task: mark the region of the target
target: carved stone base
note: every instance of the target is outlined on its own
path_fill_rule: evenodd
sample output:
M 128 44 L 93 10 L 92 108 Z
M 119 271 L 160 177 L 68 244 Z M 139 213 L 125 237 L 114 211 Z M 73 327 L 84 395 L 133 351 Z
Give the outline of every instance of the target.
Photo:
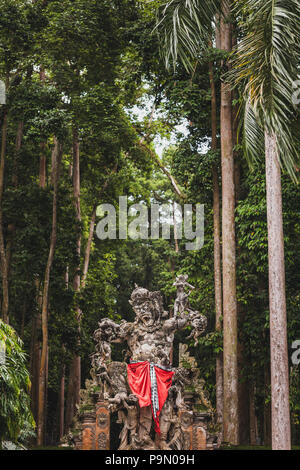
M 209 431 L 208 426 L 210 422 L 212 417 L 209 413 L 194 412 L 193 433 L 193 450 L 214 450 L 217 446 L 217 434 L 211 434 Z
M 96 421 L 96 417 L 95 413 L 90 412 L 92 413 L 85 413 L 83 418 L 82 427 L 82 441 L 81 450 L 94 450 L 95 448 L 95 437 Z
M 182 428 L 183 436 L 183 450 L 212 450 L 216 447 L 215 444 L 215 436 L 211 436 L 207 429 L 210 419 L 210 415 L 206 413 L 199 413 L 188 410 L 179 410 L 179 416 Z
M 193 412 L 188 410 L 182 410 L 180 411 L 179 412 L 179 420 L 181 424 L 182 428 L 183 438 L 183 450 L 192 450 L 193 448 Z
M 99 400 L 96 405 L 96 420 L 95 443 L 95 450 L 110 450 L 110 414 L 108 408 L 108 402 L 101 400 Z

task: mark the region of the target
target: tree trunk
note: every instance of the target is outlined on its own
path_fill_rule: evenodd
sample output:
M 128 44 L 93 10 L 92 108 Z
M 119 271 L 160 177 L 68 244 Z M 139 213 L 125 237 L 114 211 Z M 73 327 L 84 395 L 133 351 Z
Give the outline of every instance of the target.
M 239 444 L 244 445 L 248 445 L 250 441 L 250 414 L 249 391 L 249 384 L 248 380 L 243 379 L 238 381 L 238 401 L 239 407 L 238 411 L 239 425 Z M 244 352 L 244 345 L 240 339 L 238 341 L 238 369 L 239 377 L 242 378 L 242 370 L 246 363 L 246 360 Z M 244 321 L 244 313 L 242 307 L 240 303 L 238 303 L 237 307 L 240 329 Z
M 214 276 L 215 298 L 216 322 L 215 324 L 217 332 L 222 330 L 221 318 L 222 314 L 222 292 L 221 269 L 220 240 L 220 211 L 219 190 L 219 186 L 217 169 L 213 168 L 213 208 L 214 230 Z M 216 361 L 216 403 L 217 421 L 220 427 L 220 432 L 218 438 L 218 442 L 220 445 L 223 440 L 223 361 L 223 354 L 221 352 L 217 354 Z
M 41 314 L 43 299 L 43 293 L 41 289 L 41 283 L 39 277 L 38 277 L 35 282 L 37 289 L 37 299 L 38 311 L 35 319 L 33 323 L 33 327 L 35 330 L 33 336 L 33 341 L 32 378 L 32 391 L 31 396 L 32 406 L 32 410 L 36 423 L 38 423 L 39 415 L 39 404 L 40 372 L 41 348 L 40 337 L 40 333 L 42 326 L 42 321 Z M 39 182 L 38 180 L 39 187 L 44 189 L 46 186 L 46 160 L 45 151 L 46 143 L 40 143 L 40 148 L 41 152 L 40 154 L 39 177 Z M 40 79 L 43 80 L 43 75 L 40 71 Z
M 46 186 L 46 156 L 45 152 L 46 148 L 46 143 L 41 141 L 40 146 L 40 157 L 39 178 L 39 184 L 41 188 L 45 188 Z M 46 80 L 45 69 L 42 67 L 40 67 L 40 71 L 39 75 L 42 82 L 44 86 L 45 84 L 45 78 Z
M 244 445 L 248 445 L 250 441 L 250 420 L 249 397 L 249 384 L 248 380 L 241 380 L 242 374 L 242 370 L 246 363 L 245 350 L 245 346 L 242 341 L 246 338 L 241 339 L 239 334 L 238 336 L 237 354 L 238 366 L 238 375 L 239 379 L 238 384 L 238 403 L 239 407 L 238 411 L 239 425 L 239 444 Z M 233 154 L 234 156 L 234 175 L 235 197 L 235 204 L 237 208 L 240 197 L 240 191 L 241 171 L 238 153 L 236 149 Z M 232 127 L 233 131 L 233 146 L 235 147 L 238 142 L 238 125 L 239 123 L 238 118 L 239 116 L 237 104 L 233 108 L 233 123 Z M 243 304 L 237 302 L 237 319 L 238 331 L 242 333 L 245 315 Z M 241 250 L 239 244 L 237 247 L 237 266 L 241 257 Z M 232 39 L 232 44 L 234 48 L 236 45 L 236 35 Z M 237 93 L 234 93 L 233 98 L 238 99 Z
M 215 300 L 216 322 L 216 330 L 219 331 L 222 329 L 221 321 L 222 311 L 222 290 L 221 267 L 221 255 L 220 248 L 221 244 L 220 235 L 220 194 L 218 172 L 217 168 L 215 165 L 212 170 L 213 190 L 213 222 L 214 244 L 214 278 Z M 223 439 L 223 362 L 223 357 L 222 353 L 218 353 L 216 360 L 216 401 L 217 421 L 220 427 L 220 431 L 218 439 L 219 445 Z M 214 81 L 213 63 L 209 61 L 209 73 L 211 93 L 211 127 L 212 135 L 211 150 L 217 150 L 217 108 L 216 89 Z
M 45 418 L 45 406 L 47 369 L 48 349 L 48 301 L 49 295 L 50 275 L 55 251 L 57 228 L 57 194 L 58 190 L 59 168 L 61 157 L 61 151 L 58 151 L 56 155 L 55 175 L 53 195 L 52 218 L 52 227 L 50 239 L 50 244 L 48 258 L 45 272 L 43 288 L 42 311 L 42 348 L 40 364 L 39 379 L 38 411 L 37 434 L 37 444 L 41 446 L 44 442 L 44 436 L 45 428 L 44 430 Z
M 249 413 L 250 433 L 250 445 L 254 446 L 257 445 L 257 422 L 255 404 L 255 387 L 253 383 L 250 384 L 249 395 Z
M 95 203 L 92 211 L 89 230 L 89 234 L 86 247 L 84 260 L 83 273 L 81 283 L 81 287 L 85 286 L 86 279 L 88 271 L 90 257 L 92 241 L 93 237 L 95 224 L 96 216 L 97 204 Z
M 61 440 L 64 434 L 64 405 L 65 385 L 65 364 L 64 362 L 62 363 L 61 372 L 60 386 L 59 399 L 59 441 Z M 63 353 L 65 349 L 63 345 Z
M 238 379 L 237 356 L 237 311 L 236 288 L 236 265 L 235 242 L 235 219 L 234 163 L 233 152 L 232 123 L 232 97 L 229 85 L 222 80 L 221 87 L 221 155 L 222 177 L 222 247 L 223 269 L 223 327 L 224 333 L 223 356 L 224 378 L 224 407 L 223 412 L 224 428 L 224 441 L 236 445 L 238 441 L 239 432 L 238 427 Z M 221 45 L 223 50 L 230 52 L 232 47 L 231 30 L 231 25 L 228 20 L 230 13 L 230 8 L 228 0 L 222 0 L 222 9 L 224 17 L 221 21 Z
M 55 181 L 55 173 L 56 159 L 57 161 L 56 156 L 58 152 L 58 148 L 59 144 L 58 139 L 54 137 L 54 145 L 51 154 L 51 183 L 54 187 Z
M 31 349 L 32 353 L 31 366 L 31 380 L 32 384 L 31 391 L 31 407 L 34 418 L 37 423 L 38 419 L 38 400 L 39 380 L 40 358 L 41 352 L 40 347 L 40 343 L 41 317 L 40 313 L 42 304 L 42 297 L 40 283 L 38 277 L 35 281 L 37 296 L 37 302 L 38 310 L 37 314 L 33 317 L 32 322 L 32 345 Z
M 18 165 L 19 155 L 21 148 L 22 141 L 23 135 L 24 122 L 20 121 L 18 124 L 16 139 L 15 146 L 15 150 L 13 162 L 13 166 L 12 183 L 14 188 L 18 188 Z M 9 281 L 11 261 L 12 249 L 16 230 L 16 226 L 15 221 L 7 226 L 8 232 L 6 250 L 7 269 L 8 283 Z
M 23 301 L 21 317 L 20 335 L 21 340 L 24 341 L 24 332 L 25 322 L 26 306 L 26 302 L 25 300 Z
M 18 164 L 19 156 L 21 148 L 23 135 L 24 124 L 23 120 L 18 123 L 18 126 L 15 145 L 15 151 L 13 163 L 13 169 L 12 182 L 15 189 L 18 185 Z
M 6 149 L 7 133 L 8 121 L 7 110 L 5 107 L 2 128 L 1 156 L 0 165 L 0 252 L 1 266 L 2 288 L 2 293 L 3 297 L 2 302 L 2 318 L 5 323 L 8 323 L 9 319 L 8 317 L 9 309 L 9 301 L 8 278 L 8 272 L 7 259 L 6 255 L 5 246 L 3 224 L 3 209 L 2 204 L 4 188 L 5 161 L 6 155 Z
M 46 146 L 45 142 L 42 142 L 40 145 L 40 158 L 39 177 L 39 184 L 41 188 L 45 188 L 46 186 L 46 156 L 45 152 Z
M 177 223 L 175 211 L 176 209 L 176 204 L 174 200 L 173 205 L 173 215 L 174 233 L 175 252 L 178 253 L 179 253 L 179 245 L 178 240 L 177 227 Z
M 267 446 L 271 446 L 272 439 L 271 436 L 271 409 L 270 402 L 266 400 L 269 398 L 270 386 L 270 368 L 268 363 L 266 361 L 264 368 L 264 388 L 265 392 L 264 415 L 264 445 Z
M 76 405 L 79 404 L 80 396 L 81 374 L 81 360 L 79 354 L 74 354 L 70 366 L 68 390 L 66 424 L 67 430 L 71 424 L 74 415 L 76 411 Z M 79 141 L 78 130 L 74 127 L 73 134 L 73 190 L 76 214 L 76 219 L 79 223 L 81 220 L 80 197 L 80 160 Z M 80 288 L 80 265 L 81 243 L 81 232 L 78 230 L 77 243 L 77 248 L 78 264 L 73 283 L 74 292 L 79 292 Z M 81 312 L 79 306 L 76 306 L 76 315 L 78 323 L 78 329 L 80 333 Z
M 80 194 L 80 162 L 79 141 L 78 132 L 75 128 L 73 135 L 73 183 L 74 195 L 76 210 L 76 217 L 79 223 L 81 221 Z M 81 372 L 81 360 L 79 355 L 76 355 L 74 362 L 75 369 L 74 372 L 74 397 L 75 399 L 74 406 L 75 404 L 74 413 L 76 412 L 76 405 L 79 404 L 80 396 Z M 80 265 L 81 243 L 81 231 L 78 232 L 77 243 L 78 267 L 74 278 L 73 285 L 75 292 L 79 292 L 80 288 Z M 80 332 L 81 311 L 77 305 L 76 312 L 78 323 L 79 330 Z
M 266 181 L 267 207 L 268 237 L 269 283 L 270 336 L 271 368 L 272 427 L 272 450 L 289 450 L 291 446 L 290 413 L 289 404 L 289 381 L 287 335 L 286 301 L 285 292 L 285 271 L 283 225 L 281 183 L 281 174 L 275 133 L 271 134 L 266 130 L 265 135 Z
M 68 380 L 67 398 L 66 403 L 65 429 L 67 432 L 70 428 L 74 414 L 75 405 L 74 392 L 74 369 L 75 371 L 74 358 L 76 356 L 73 356 L 71 362 L 70 361 Z

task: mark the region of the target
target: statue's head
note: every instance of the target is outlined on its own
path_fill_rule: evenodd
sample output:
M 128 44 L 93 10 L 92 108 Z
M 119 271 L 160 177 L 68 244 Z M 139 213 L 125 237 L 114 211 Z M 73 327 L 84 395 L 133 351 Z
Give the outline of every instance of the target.
M 97 341 L 108 341 L 114 337 L 115 335 L 115 327 L 112 321 L 108 318 L 104 318 L 99 322 L 98 323 L 99 328 L 94 332 L 94 339 Z
M 136 315 L 136 319 L 140 322 L 147 326 L 151 326 L 155 323 L 160 321 L 161 317 L 165 317 L 165 313 L 163 309 L 163 303 L 161 294 L 157 291 L 151 292 L 144 288 L 139 287 L 135 284 L 135 288 L 132 293 L 129 301 Z
M 188 278 L 188 275 L 184 274 L 181 274 L 177 276 L 175 282 L 174 281 L 173 286 L 182 287 L 184 286 Z

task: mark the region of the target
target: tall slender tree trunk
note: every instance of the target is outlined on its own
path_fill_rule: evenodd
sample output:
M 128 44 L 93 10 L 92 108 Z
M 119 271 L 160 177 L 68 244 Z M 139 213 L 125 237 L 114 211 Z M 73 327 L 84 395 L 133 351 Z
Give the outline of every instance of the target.
M 41 188 L 45 188 L 46 186 L 46 152 L 45 154 L 46 148 L 46 144 L 45 142 L 41 142 L 40 145 L 40 157 L 39 176 L 39 184 Z
M 68 390 L 67 410 L 66 423 L 67 429 L 71 424 L 71 422 L 76 411 L 76 405 L 79 404 L 80 396 L 81 374 L 81 359 L 79 354 L 74 354 L 70 367 Z M 79 140 L 78 131 L 75 127 L 73 130 L 73 191 L 75 204 L 76 216 L 77 221 L 81 222 L 80 195 L 80 159 Z M 79 230 L 77 238 L 77 248 L 78 264 L 73 283 L 74 292 L 79 292 L 80 288 L 80 265 L 81 243 L 81 233 Z M 80 333 L 81 312 L 79 306 L 76 306 L 76 315 L 78 323 L 78 328 Z
M 31 407 L 34 418 L 37 423 L 38 419 L 38 406 L 39 384 L 39 378 L 40 360 L 41 352 L 40 343 L 41 319 L 42 298 L 42 294 L 40 284 L 40 279 L 36 277 L 35 281 L 37 296 L 37 313 L 32 319 L 32 342 L 31 351 L 32 355 L 31 362 L 31 380 L 32 384 L 31 391 Z
M 74 195 L 76 210 L 76 217 L 79 223 L 81 220 L 80 195 L 80 161 L 79 140 L 78 131 L 79 130 L 75 129 L 73 135 L 73 181 Z M 74 413 L 76 410 L 76 405 L 79 404 L 80 396 L 81 374 L 81 359 L 78 354 L 74 359 L 75 370 L 74 377 L 74 388 L 75 406 Z M 77 239 L 77 252 L 79 263 L 76 274 L 74 278 L 73 285 L 75 292 L 79 292 L 80 288 L 80 266 L 81 244 L 81 232 L 79 232 Z M 76 306 L 76 313 L 77 317 L 79 332 L 80 330 L 81 312 L 79 306 Z
M 65 426 L 65 430 L 68 431 L 70 428 L 74 414 L 75 403 L 74 392 L 74 370 L 75 372 L 74 358 L 75 356 L 73 355 L 69 368 L 68 383 L 67 393 L 66 406 Z
M 251 382 L 249 392 L 249 420 L 250 426 L 249 424 L 250 430 L 250 445 L 254 446 L 257 445 L 258 430 L 257 429 L 257 420 L 255 404 L 255 384 Z
M 63 354 L 63 359 L 61 372 L 61 376 L 59 396 L 59 440 L 61 440 L 64 434 L 65 430 L 65 379 L 66 375 L 65 354 L 65 349 L 66 351 L 65 345 L 62 346 Z M 65 273 L 65 287 L 67 291 L 69 288 L 69 268 L 67 265 Z
M 234 218 L 235 212 L 234 169 L 232 125 L 232 97 L 229 85 L 222 80 L 221 87 L 221 155 L 222 177 L 222 248 L 223 270 L 223 319 L 224 341 L 223 347 L 224 387 L 224 397 L 223 420 L 224 440 L 234 445 L 238 444 L 239 435 L 238 424 L 238 378 L 237 355 L 237 311 L 236 288 L 236 264 L 235 241 L 235 222 Z M 223 17 L 221 21 L 221 48 L 229 53 L 232 49 L 231 26 L 228 20 L 230 15 L 230 3 L 226 0 L 222 0 L 222 7 Z
M 46 142 L 44 141 L 40 143 L 40 156 L 39 177 L 39 184 L 41 188 L 45 188 L 46 186 L 46 169 L 47 165 L 46 152 Z M 40 73 L 39 75 L 42 82 L 43 86 L 45 85 L 45 78 L 46 80 L 45 69 L 42 67 L 40 67 Z
M 272 449 L 277 450 L 289 450 L 291 446 L 290 412 L 289 403 L 289 381 L 287 335 L 286 301 L 285 290 L 285 272 L 283 226 L 281 180 L 281 176 L 276 139 L 276 135 L 265 130 L 266 177 L 267 211 L 268 233 L 269 286 L 270 333 L 271 371 L 272 425 Z
M 38 425 L 40 409 L 39 402 L 40 379 L 41 347 L 40 337 L 42 326 L 42 316 L 43 294 L 41 279 L 39 277 L 36 279 L 37 293 L 37 303 L 38 309 L 35 321 L 34 320 L 33 326 L 36 330 L 33 336 L 34 345 L 33 346 L 33 355 L 34 353 L 33 362 L 32 389 L 32 408 L 35 419 Z M 41 141 L 40 145 L 39 180 L 39 188 L 46 189 L 46 167 L 47 163 L 45 151 L 46 147 L 46 143 Z M 40 71 L 40 78 L 43 82 L 45 78 L 44 72 Z M 43 402 L 45 405 L 45 398 Z M 37 435 L 37 442 L 39 438 Z
M 237 312 L 238 338 L 237 351 L 238 373 L 238 399 L 239 439 L 239 444 L 247 445 L 250 441 L 250 420 L 249 397 L 249 384 L 248 380 L 241 380 L 242 375 L 242 371 L 246 363 L 244 339 L 241 335 L 245 319 L 244 307 L 241 302 L 237 302 Z M 234 174 L 235 196 L 235 205 L 238 206 L 240 195 L 241 167 L 239 160 L 239 155 L 237 150 L 235 149 L 233 154 L 234 156 Z M 238 143 L 238 131 L 239 119 L 238 104 L 233 107 L 233 146 L 235 147 Z M 239 245 L 237 245 L 237 266 L 241 257 L 241 250 Z M 233 30 L 232 45 L 233 49 L 236 45 L 236 32 Z M 233 91 L 233 98 L 237 100 L 238 96 L 237 93 Z
M 214 278 L 215 300 L 216 322 L 216 330 L 219 331 L 222 329 L 221 321 L 222 311 L 222 289 L 221 266 L 220 219 L 220 194 L 218 173 L 219 172 L 215 164 L 212 170 L 213 192 L 213 222 L 214 244 Z M 218 353 L 216 360 L 216 401 L 217 421 L 220 427 L 220 431 L 218 440 L 219 445 L 222 442 L 223 436 L 223 357 L 222 353 Z M 214 80 L 213 63 L 209 61 L 209 73 L 211 93 L 211 119 L 212 135 L 211 150 L 217 150 L 217 106 L 216 89 Z
M 4 238 L 3 215 L 3 208 L 2 204 L 4 188 L 5 161 L 6 157 L 6 143 L 7 139 L 8 117 L 7 108 L 5 108 L 4 111 L 2 130 L 0 170 L 0 254 L 1 266 L 2 288 L 2 293 L 3 297 L 2 302 L 2 318 L 4 322 L 8 323 L 9 319 L 8 317 L 9 311 L 9 300 L 8 277 L 8 269 Z
M 37 434 L 37 444 L 42 446 L 44 442 L 45 424 L 45 404 L 47 380 L 48 344 L 48 301 L 49 297 L 50 275 L 55 251 L 57 228 L 57 205 L 59 170 L 59 166 L 61 158 L 61 150 L 56 155 L 55 172 L 52 211 L 52 227 L 50 239 L 50 244 L 48 258 L 45 273 L 43 287 L 42 312 L 41 319 L 42 317 L 42 347 L 40 364 L 39 379 L 38 411 Z
M 25 323 L 26 305 L 26 300 L 23 301 L 21 316 L 20 334 L 20 337 L 23 342 L 24 340 L 24 331 Z
M 176 210 L 176 204 L 174 200 L 173 205 L 173 215 L 174 233 L 175 252 L 178 253 L 179 253 L 179 247 L 178 238 L 177 227 Z
M 22 120 L 18 124 L 16 139 L 15 146 L 15 151 L 14 155 L 13 164 L 12 183 L 14 188 L 18 188 L 18 161 L 22 143 L 24 123 Z M 11 260 L 13 244 L 16 230 L 16 223 L 14 222 L 9 224 L 7 228 L 8 233 L 6 247 L 7 272 L 8 280 L 8 284 L 9 282 Z
M 65 365 L 64 360 L 61 367 L 61 369 L 60 388 L 59 395 L 59 440 L 61 440 L 64 434 L 64 415 L 65 385 Z M 63 344 L 63 352 L 65 352 L 65 348 Z
M 269 401 L 267 401 L 270 389 L 270 368 L 268 362 L 266 362 L 264 366 L 264 387 L 265 393 L 264 414 L 264 445 L 267 446 L 271 446 L 271 405 Z
M 95 203 L 93 207 L 91 217 L 89 230 L 89 234 L 88 238 L 85 252 L 83 270 L 81 283 L 81 287 L 85 287 L 85 284 L 88 272 L 91 249 L 94 230 L 96 217 L 97 203 Z

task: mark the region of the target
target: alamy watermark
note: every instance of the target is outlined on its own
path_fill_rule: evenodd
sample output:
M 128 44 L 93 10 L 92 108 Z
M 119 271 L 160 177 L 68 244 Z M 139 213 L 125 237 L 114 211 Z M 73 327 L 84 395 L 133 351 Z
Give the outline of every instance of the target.
M 3 364 L 5 364 L 6 352 L 6 346 L 4 341 L 2 340 L 0 340 L 0 365 Z
M 292 85 L 294 90 L 294 91 L 292 94 L 292 101 L 294 108 L 298 108 L 297 107 L 300 103 L 300 80 L 295 80 Z
M 293 342 L 291 348 L 296 351 L 294 351 L 291 357 L 291 361 L 293 365 L 299 365 L 300 363 L 300 340 L 296 340 L 294 341 Z
M 6 104 L 6 89 L 5 84 L 4 82 L 0 80 L 0 105 Z
M 149 208 L 145 203 L 129 204 L 127 196 L 120 196 L 119 200 L 118 215 L 116 208 L 111 204 L 102 204 L 97 207 L 97 216 L 102 217 L 96 227 L 96 233 L 99 239 L 103 240 L 108 239 L 125 239 L 129 238 L 133 240 L 142 239 L 170 239 L 172 233 L 171 226 L 178 240 L 183 238 L 190 241 L 185 243 L 186 250 L 199 250 L 203 247 L 204 241 L 204 204 L 185 204 L 182 206 L 176 203 L 164 204 L 152 203 Z

